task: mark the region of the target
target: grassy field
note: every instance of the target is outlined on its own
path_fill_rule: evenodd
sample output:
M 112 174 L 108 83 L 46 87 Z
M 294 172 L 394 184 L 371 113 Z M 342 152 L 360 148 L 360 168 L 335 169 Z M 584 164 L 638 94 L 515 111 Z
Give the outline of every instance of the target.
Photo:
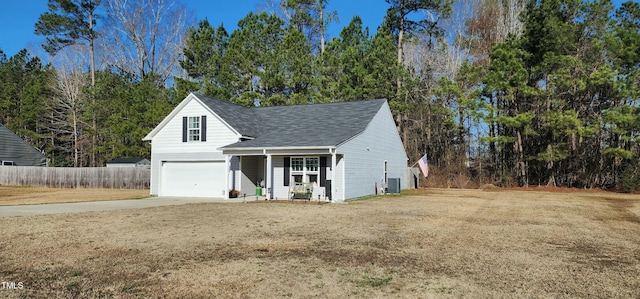
M 343 204 L 312 205 L 277 203 L 196 204 L 125 211 L 6 218 L 0 219 L 0 281 L 22 283 L 23 290 L 0 289 L 0 297 L 17 298 L 89 297 L 114 298 L 345 298 L 460 298 L 639 298 L 640 292 L 640 202 L 639 196 L 607 193 L 564 193 L 507 191 L 489 192 L 478 190 L 430 190 L 422 194 L 371 199 Z
M 32 204 L 55 203 L 89 201 L 105 200 L 136 199 L 149 197 L 149 189 L 84 189 L 80 188 L 76 189 L 31 187 L 4 186 L 0 185 L 0 206 L 5 205 L 17 205 Z

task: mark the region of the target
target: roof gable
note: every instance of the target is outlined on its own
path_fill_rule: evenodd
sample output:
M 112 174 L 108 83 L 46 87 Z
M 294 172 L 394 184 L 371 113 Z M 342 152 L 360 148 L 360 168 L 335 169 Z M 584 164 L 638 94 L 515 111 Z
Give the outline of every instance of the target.
M 244 107 L 231 102 L 214 99 L 206 96 L 191 93 L 154 129 L 142 140 L 151 140 L 190 100 L 196 100 L 227 125 L 239 135 L 249 139 L 229 145 L 222 148 L 263 148 L 286 147 L 330 147 L 337 146 L 364 131 L 368 125 L 387 100 L 383 99 L 373 100 L 285 106 L 257 107 Z
M 216 107 L 216 105 L 211 105 L 210 101 L 213 99 L 191 93 L 187 97 L 174 108 L 169 115 L 168 115 L 148 134 L 141 140 L 146 141 L 151 141 L 155 135 L 156 135 L 186 106 L 192 101 L 196 101 L 202 105 L 210 113 L 217 118 L 224 124 L 228 127 L 236 134 L 243 135 L 234 126 L 226 122 L 225 118 L 221 117 L 218 112 L 213 110 L 211 106 Z M 225 112 L 230 108 L 224 109 L 227 105 L 222 104 L 223 109 L 221 109 L 218 111 L 224 114 L 229 114 Z M 247 109 L 247 108 L 236 105 L 232 103 L 228 103 L 231 105 Z M 203 101 L 204 98 L 207 101 Z
M 37 149 L 29 144 L 2 124 L 0 124 L 0 161 L 11 161 L 15 163 L 15 165 L 22 166 L 47 166 L 47 157 Z

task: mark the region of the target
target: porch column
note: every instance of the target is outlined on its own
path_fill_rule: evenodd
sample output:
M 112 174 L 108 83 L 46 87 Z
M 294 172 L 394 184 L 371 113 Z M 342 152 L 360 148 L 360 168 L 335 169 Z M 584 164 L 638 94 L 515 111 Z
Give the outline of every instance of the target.
M 228 190 L 229 186 L 229 182 L 230 164 L 230 159 L 231 159 L 230 155 L 225 155 L 225 188 L 223 191 L 223 199 L 227 200 L 228 198 L 229 200 L 229 194 Z
M 336 170 L 337 163 L 336 150 L 334 149 L 332 153 L 331 160 L 331 170 L 332 168 L 331 177 L 331 190 L 329 190 L 331 198 L 331 201 L 334 202 L 336 201 L 335 196 L 337 192 L 333 191 L 336 190 L 336 174 L 337 168 Z
M 266 178 L 265 187 L 267 188 L 266 193 L 266 199 L 273 199 L 273 191 L 272 164 L 272 155 L 268 154 L 267 153 Z

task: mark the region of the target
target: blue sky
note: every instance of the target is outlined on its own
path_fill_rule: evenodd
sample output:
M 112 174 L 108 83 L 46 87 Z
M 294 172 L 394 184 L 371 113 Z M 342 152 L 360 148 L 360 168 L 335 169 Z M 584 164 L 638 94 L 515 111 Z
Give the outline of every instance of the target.
M 47 11 L 47 0 L 3 0 L 0 12 L 0 47 L 7 56 L 12 56 L 22 49 L 31 49 L 38 53 L 44 53 L 40 46 L 45 37 L 33 35 L 34 25 L 41 14 Z M 212 26 L 217 26 L 223 22 L 228 32 L 232 32 L 236 27 L 237 22 L 249 12 L 259 10 L 259 5 L 264 5 L 265 0 L 183 0 L 189 11 L 195 13 L 197 20 L 208 19 Z M 373 34 L 382 21 L 389 5 L 383 0 L 331 0 L 329 4 L 328 11 L 337 10 L 340 22 L 330 24 L 328 31 L 328 41 L 332 37 L 337 36 L 342 28 L 348 24 L 354 15 L 358 15 L 362 18 L 364 25 L 369 27 L 371 33 Z M 614 5 L 619 6 L 624 0 L 613 0 Z M 270 0 L 277 3 L 277 0 Z
M 47 11 L 47 0 L 7 0 L 2 2 L 2 8 L 0 12 L 0 47 L 8 57 L 12 56 L 22 49 L 33 49 L 37 53 L 42 53 L 41 44 L 45 39 L 41 36 L 37 36 L 33 34 L 35 24 L 41 14 Z M 184 0 L 187 9 L 195 13 L 197 20 L 208 19 L 212 26 L 217 26 L 222 22 L 230 33 L 236 28 L 236 23 L 249 12 L 258 10 L 258 6 L 265 2 L 261 0 L 237 0 L 233 1 L 221 0 Z M 342 27 L 346 26 L 355 14 L 362 18 L 364 25 L 370 27 L 370 32 L 374 33 L 376 29 L 381 23 L 388 7 L 387 3 L 383 0 L 334 0 L 329 2 L 329 10 L 337 10 L 340 23 L 332 23 L 328 31 L 330 37 L 338 35 Z

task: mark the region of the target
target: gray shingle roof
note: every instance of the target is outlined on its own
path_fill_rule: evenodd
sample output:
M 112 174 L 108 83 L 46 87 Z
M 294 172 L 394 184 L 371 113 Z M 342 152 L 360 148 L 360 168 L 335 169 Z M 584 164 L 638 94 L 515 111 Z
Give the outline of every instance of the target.
M 0 125 L 0 161 L 11 161 L 15 163 L 15 165 L 22 166 L 47 166 L 47 159 L 45 155 L 22 139 L 17 135 L 1 124 Z
M 125 158 L 117 158 L 106 163 L 109 164 L 134 164 L 139 162 L 143 160 L 145 160 L 145 158 L 135 157 L 129 157 Z
M 231 102 L 219 100 L 201 95 L 193 94 L 201 101 L 227 122 L 231 126 L 241 134 L 245 136 L 255 137 L 259 135 L 260 126 L 256 125 L 256 121 L 259 117 L 253 109 L 235 104 Z
M 222 148 L 247 148 L 296 147 L 324 147 L 336 146 L 358 134 L 366 128 L 386 100 L 382 99 L 375 100 L 287 106 L 247 108 L 231 103 L 196 95 L 200 99 L 228 123 L 243 135 L 255 137 L 255 139 L 239 142 Z

